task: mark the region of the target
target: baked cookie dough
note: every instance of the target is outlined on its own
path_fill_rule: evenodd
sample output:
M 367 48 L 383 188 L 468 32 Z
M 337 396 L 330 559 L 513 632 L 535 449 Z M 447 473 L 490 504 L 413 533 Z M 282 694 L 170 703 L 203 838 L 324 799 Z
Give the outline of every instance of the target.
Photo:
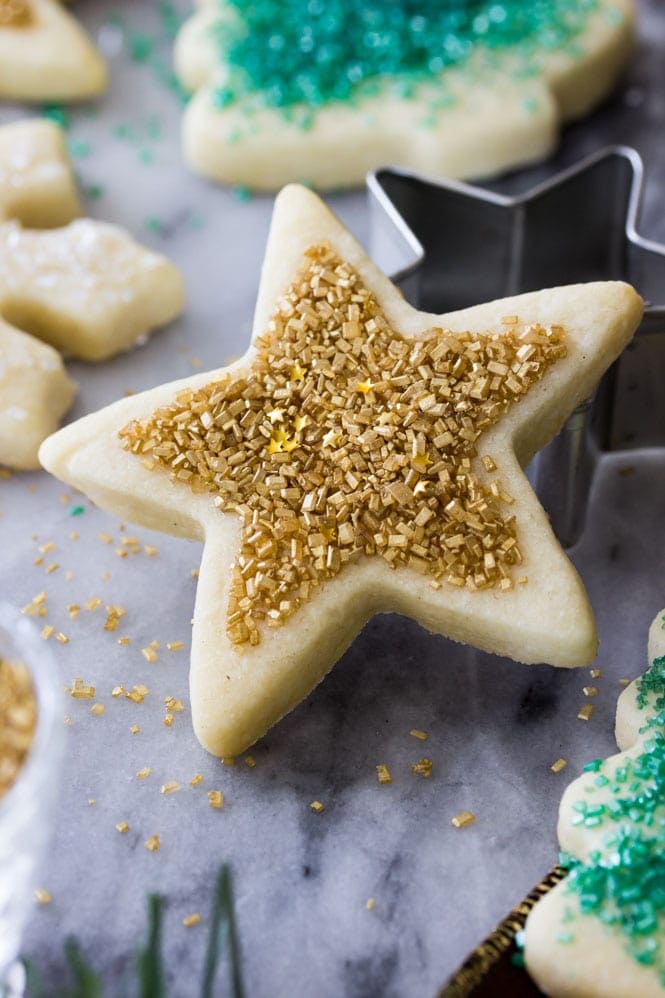
M 105 89 L 107 82 L 106 67 L 100 55 L 74 18 L 55 0 L 0 0 L 0 98 L 31 101 L 69 101 L 96 96 Z
M 322 189 L 360 184 L 369 170 L 389 163 L 451 177 L 476 178 L 541 159 L 554 149 L 560 124 L 585 115 L 609 92 L 631 53 L 634 31 L 633 0 L 544 0 L 460 0 L 456 3 L 368 0 L 342 0 L 304 5 L 298 0 L 263 0 L 249 5 L 238 0 L 199 0 L 199 11 L 182 27 L 175 49 L 176 70 L 183 85 L 195 95 L 185 111 L 183 130 L 184 155 L 192 169 L 215 180 L 271 191 L 290 181 L 306 182 Z
M 183 286 L 178 270 L 164 258 L 139 246 L 118 227 L 78 218 L 79 206 L 72 172 L 67 159 L 61 130 L 49 121 L 29 121 L 0 127 L 0 464 L 19 469 L 38 468 L 37 450 L 42 440 L 56 429 L 76 391 L 65 371 L 60 352 L 93 361 L 103 360 L 129 347 L 147 331 L 172 319 L 183 306 Z M 42 231 L 22 226 L 60 226 Z
M 584 767 L 584 774 L 568 787 L 561 802 L 558 831 L 561 847 L 568 854 L 569 876 L 535 906 L 526 924 L 526 967 L 545 994 L 561 998 L 661 998 L 665 993 L 665 609 L 653 621 L 649 634 L 649 670 L 626 688 L 619 698 L 616 720 L 616 739 L 621 752 L 605 760 L 596 760 Z
M 596 283 L 527 294 L 441 316 L 422 313 L 410 306 L 315 194 L 294 184 L 277 197 L 262 275 L 251 344 L 244 357 L 226 369 L 205 373 L 123 400 L 60 431 L 43 444 L 39 458 L 48 470 L 124 520 L 205 542 L 194 615 L 190 680 L 193 720 L 197 736 L 208 750 L 223 757 L 241 753 L 318 684 L 371 615 L 380 611 L 404 612 L 431 630 L 519 660 L 569 667 L 587 664 L 597 652 L 594 621 L 582 584 L 558 543 L 520 467 L 551 438 L 629 340 L 642 314 L 642 299 L 623 282 Z

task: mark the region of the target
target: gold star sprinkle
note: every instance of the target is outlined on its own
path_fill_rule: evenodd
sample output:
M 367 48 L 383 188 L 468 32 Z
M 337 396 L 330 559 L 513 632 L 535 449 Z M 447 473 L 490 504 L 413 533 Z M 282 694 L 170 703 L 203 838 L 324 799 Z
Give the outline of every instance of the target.
M 457 828 L 464 828 L 474 823 L 476 819 L 474 814 L 469 811 L 463 811 L 452 818 L 452 824 Z
M 563 758 L 559 758 L 550 767 L 552 772 L 557 773 L 561 772 L 567 765 L 567 760 Z

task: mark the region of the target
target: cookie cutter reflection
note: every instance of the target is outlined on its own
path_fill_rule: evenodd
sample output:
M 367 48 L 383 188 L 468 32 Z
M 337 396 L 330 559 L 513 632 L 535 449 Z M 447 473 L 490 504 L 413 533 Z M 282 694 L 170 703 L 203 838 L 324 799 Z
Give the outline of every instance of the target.
M 520 196 L 506 196 L 456 181 L 438 180 L 410 171 L 385 167 L 368 175 L 371 256 L 398 285 L 409 300 L 423 310 L 442 313 L 544 287 L 599 280 L 627 280 L 646 299 L 646 311 L 633 343 L 602 379 L 594 395 L 576 408 L 558 436 L 534 458 L 526 471 L 562 543 L 569 548 L 578 540 L 584 525 L 589 494 L 598 463 L 605 452 L 665 446 L 665 401 L 657 373 L 665 369 L 665 305 L 654 304 L 665 301 L 665 246 L 641 237 L 637 232 L 644 173 L 641 157 L 633 148 L 618 146 L 604 149 Z

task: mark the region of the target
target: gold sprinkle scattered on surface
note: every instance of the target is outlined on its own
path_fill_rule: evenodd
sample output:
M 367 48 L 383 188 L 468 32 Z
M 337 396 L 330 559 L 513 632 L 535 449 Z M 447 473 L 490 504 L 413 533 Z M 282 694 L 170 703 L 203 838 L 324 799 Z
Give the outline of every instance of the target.
M 229 375 L 198 389 L 187 388 L 145 422 L 131 422 L 119 432 L 124 446 L 150 467 L 168 469 L 173 479 L 200 493 L 212 493 L 220 510 L 241 514 L 243 544 L 235 562 L 227 613 L 227 635 L 233 644 L 259 644 L 261 627 L 278 627 L 312 596 L 315 588 L 361 556 L 381 555 L 392 568 L 406 567 L 458 587 L 510 590 L 514 568 L 522 562 L 515 518 L 502 508 L 514 501 L 498 482 L 483 484 L 473 469 L 478 439 L 566 353 L 562 328 L 514 323 L 500 333 L 452 332 L 434 328 L 409 341 L 393 330 L 358 274 L 325 244 L 308 249 L 301 273 L 283 296 L 264 336 L 258 340 L 254 365 L 248 378 Z
M 38 712 L 30 673 L 22 663 L 10 661 L 0 658 L 0 801 L 15 782 L 28 754 L 34 738 Z
M 631 680 L 626 678 L 620 678 L 618 681 L 621 686 L 627 686 L 630 684 Z
M 371 897 L 367 899 L 366 904 L 366 908 L 369 912 L 375 908 L 376 903 L 375 898 Z
M 125 693 L 125 687 L 121 684 L 114 687 L 111 692 L 111 696 L 115 698 L 122 697 Z
M 160 838 L 159 834 L 153 834 L 148 838 L 144 844 L 147 850 L 153 852 L 159 851 L 161 845 Z
M 158 549 L 152 545 L 146 544 L 144 548 L 145 553 L 150 557 L 158 556 Z
M 35 899 L 39 904 L 49 904 L 52 900 L 52 896 L 49 891 L 44 888 L 37 888 L 34 893 Z
M 119 833 L 124 834 L 128 832 L 130 827 L 126 821 L 123 821 L 116 824 L 115 828 Z
M 50 552 L 56 549 L 56 545 L 54 541 L 49 541 L 40 545 L 38 549 L 40 553 L 45 554 Z
M 106 607 L 107 615 L 104 625 L 104 630 L 113 632 L 117 629 L 121 618 L 126 614 L 126 610 L 121 605 L 111 605 Z
M 103 599 L 96 597 L 90 597 L 84 604 L 85 609 L 92 612 L 99 608 L 103 603 Z
M 167 796 L 178 791 L 180 788 L 179 782 L 175 781 L 168 781 L 162 785 L 161 790 L 161 794 Z
M 452 818 L 452 824 L 457 828 L 464 828 L 474 823 L 476 819 L 474 814 L 469 811 L 463 811 Z
M 54 626 L 50 625 L 45 625 L 41 632 L 41 636 L 44 640 L 48 640 L 53 634 L 55 630 Z
M 144 779 L 151 775 L 152 771 L 150 767 L 145 767 L 136 773 L 136 779 Z
M 222 791 L 218 790 L 210 790 L 207 795 L 209 802 L 209 806 L 214 809 L 222 809 L 224 805 L 224 795 Z
M 131 640 L 131 638 L 126 636 L 124 636 L 117 639 L 117 641 L 118 645 L 125 646 L 130 644 Z
M 69 536 L 70 540 L 74 541 L 78 540 L 80 536 L 78 532 L 76 531 L 70 531 Z
M 597 687 L 592 685 L 588 685 L 583 687 L 583 692 L 585 696 L 589 697 L 593 697 L 597 695 L 599 691 Z
M 71 604 L 67 606 L 67 611 L 71 620 L 76 620 L 80 612 L 81 607 L 77 604 Z
M 426 731 L 418 729 L 411 729 L 409 733 L 413 737 L 419 740 L 424 741 L 428 740 L 428 734 Z
M 139 684 L 134 686 L 125 693 L 125 697 L 136 703 L 142 703 L 145 698 L 149 693 L 149 689 L 143 684 Z
M 310 808 L 314 813 L 318 814 L 323 813 L 325 809 L 325 805 L 321 802 L 317 800 L 315 800 L 310 803 Z
M 577 715 L 578 719 L 586 721 L 590 720 L 594 713 L 595 709 L 594 705 L 590 704 L 585 704 L 580 710 Z
M 149 646 L 142 649 L 141 653 L 145 659 L 149 662 L 153 663 L 157 661 L 159 657 L 157 651 L 153 647 Z
M 226 767 L 232 767 L 236 766 L 237 761 L 235 757 L 221 757 L 221 763 Z
M 130 728 L 131 733 L 135 735 L 136 734 L 140 733 L 140 726 L 136 725 L 132 725 Z
M 376 767 L 377 778 L 379 783 L 384 785 L 392 783 L 392 776 L 388 766 L 385 764 L 377 764 Z
M 95 806 L 96 804 L 96 799 L 91 798 L 89 799 L 88 800 L 88 805 L 91 806 Z
M 180 650 L 184 647 L 184 643 L 181 639 L 177 641 L 167 642 L 166 646 L 169 651 L 176 651 Z
M 182 701 L 171 696 L 166 696 L 164 699 L 164 703 L 168 712 L 181 712 L 185 709 Z
M 73 681 L 72 687 L 65 690 L 68 693 L 75 699 L 94 699 L 96 690 L 94 686 L 85 683 L 83 679 L 77 676 Z
M 564 758 L 558 758 L 550 767 L 552 772 L 558 773 L 565 769 L 567 765 L 567 760 Z
M 109 533 L 102 532 L 98 535 L 101 541 L 106 544 L 113 544 L 113 537 Z
M 105 706 L 100 703 L 96 703 L 91 706 L 90 711 L 93 715 L 98 716 L 102 716 L 105 712 Z
M 196 774 L 190 779 L 189 783 L 190 787 L 195 787 L 199 785 L 203 780 L 202 774 Z
M 431 776 L 433 768 L 433 763 L 431 759 L 423 758 L 411 766 L 411 772 L 422 777 L 427 778 Z
M 196 912 L 189 915 L 183 918 L 182 922 L 183 926 L 188 927 L 192 927 L 197 925 L 201 923 L 201 917 L 200 913 Z
M 163 721 L 163 725 L 169 727 L 173 725 L 174 716 L 172 714 L 168 714 L 164 717 Z
M 56 640 L 61 644 L 64 645 L 69 643 L 69 637 L 59 630 L 55 635 Z
M 246 755 L 243 760 L 249 768 L 256 768 L 256 759 L 251 755 Z
M 590 669 L 590 675 L 593 680 L 598 679 L 602 677 L 602 670 L 598 668 L 594 668 Z

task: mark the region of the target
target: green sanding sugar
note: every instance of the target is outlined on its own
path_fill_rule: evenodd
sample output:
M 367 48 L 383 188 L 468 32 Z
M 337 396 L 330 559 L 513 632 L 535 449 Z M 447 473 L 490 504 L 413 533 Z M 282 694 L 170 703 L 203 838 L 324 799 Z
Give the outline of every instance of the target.
M 564 49 L 573 53 L 575 40 L 586 25 L 590 13 L 598 9 L 598 0 L 254 0 L 220 0 L 220 17 L 209 29 L 221 63 L 228 69 L 225 82 L 215 90 L 214 103 L 221 108 L 250 97 L 259 104 L 285 109 L 302 103 L 314 108 L 331 102 L 348 101 L 375 93 L 379 84 L 389 81 L 398 86 L 401 97 L 414 95 L 418 84 L 439 77 L 446 68 L 464 63 L 478 48 L 492 55 L 510 49 L 519 56 L 516 75 L 532 75 L 538 71 L 538 54 Z
M 665 988 L 665 656 L 654 660 L 652 666 L 637 682 L 636 704 L 645 714 L 643 752 L 614 769 L 600 760 L 595 760 L 584 767 L 586 772 L 598 774 L 587 791 L 591 794 L 597 786 L 610 787 L 610 796 L 597 805 L 583 799 L 573 805 L 573 825 L 607 828 L 603 850 L 592 853 L 587 862 L 582 862 L 569 855 L 563 856 L 563 865 L 569 866 L 568 889 L 577 896 L 581 912 L 595 915 L 605 924 L 617 927 L 624 937 L 631 955 L 638 963 L 655 968 Z

